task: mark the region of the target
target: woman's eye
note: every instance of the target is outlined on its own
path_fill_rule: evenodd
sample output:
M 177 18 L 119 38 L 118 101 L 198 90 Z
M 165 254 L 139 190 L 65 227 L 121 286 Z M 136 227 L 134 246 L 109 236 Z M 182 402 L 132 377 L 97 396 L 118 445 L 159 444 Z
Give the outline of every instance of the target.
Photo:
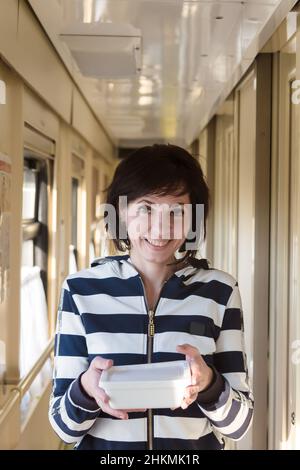
M 175 207 L 172 211 L 172 213 L 175 214 L 173 215 L 177 217 L 179 216 L 183 216 L 184 214 L 184 210 L 180 207 L 176 208 Z
M 140 214 L 150 214 L 151 212 L 151 207 L 149 206 L 143 205 L 145 206 L 141 206 L 137 209 L 137 213 Z

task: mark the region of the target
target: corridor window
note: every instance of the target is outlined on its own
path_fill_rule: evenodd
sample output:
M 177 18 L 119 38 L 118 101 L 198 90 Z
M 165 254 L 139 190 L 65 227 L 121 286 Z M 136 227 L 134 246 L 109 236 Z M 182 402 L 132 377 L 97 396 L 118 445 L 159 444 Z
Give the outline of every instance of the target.
M 19 361 L 21 378 L 25 376 L 31 369 L 44 350 L 48 340 L 48 316 L 47 293 L 48 278 L 49 226 L 48 216 L 49 210 L 49 198 L 52 176 L 52 161 L 45 157 L 32 155 L 24 157 L 23 184 L 22 221 L 22 254 L 21 277 L 21 300 L 20 323 L 20 357 Z M 21 411 L 22 421 L 26 418 L 29 407 L 40 394 L 45 382 L 50 376 L 51 368 L 48 360 L 43 368 L 23 398 L 21 404 Z
M 23 179 L 23 205 L 22 218 L 26 220 L 34 220 L 36 215 L 35 207 L 36 203 L 37 185 L 37 175 L 38 171 L 34 163 L 34 167 L 32 168 L 33 165 L 27 160 L 25 160 L 24 174 Z
M 25 158 L 24 162 L 23 183 L 22 227 L 22 266 L 38 266 L 41 271 L 41 276 L 46 297 L 47 295 L 47 276 L 48 254 L 48 209 L 49 205 L 48 196 L 48 186 L 50 182 L 50 177 L 51 166 L 47 159 L 33 158 Z
M 69 248 L 69 274 L 76 272 L 85 266 L 86 246 L 86 198 L 85 175 L 85 163 L 83 158 L 76 154 L 72 154 L 71 190 L 71 236 Z
M 79 181 L 76 177 L 72 177 L 72 186 L 71 190 L 72 192 L 71 196 L 72 218 L 71 242 L 70 248 L 69 259 L 69 273 L 77 272 L 78 268 L 78 210 L 79 188 Z

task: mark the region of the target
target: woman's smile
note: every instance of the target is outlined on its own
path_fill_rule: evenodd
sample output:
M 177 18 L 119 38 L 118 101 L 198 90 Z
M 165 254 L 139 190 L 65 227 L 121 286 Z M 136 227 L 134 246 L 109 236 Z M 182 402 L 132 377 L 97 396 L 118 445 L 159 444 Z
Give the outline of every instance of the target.
M 153 239 L 143 238 L 142 240 L 150 247 L 153 249 L 159 250 L 164 248 L 168 245 L 171 240 L 157 240 Z

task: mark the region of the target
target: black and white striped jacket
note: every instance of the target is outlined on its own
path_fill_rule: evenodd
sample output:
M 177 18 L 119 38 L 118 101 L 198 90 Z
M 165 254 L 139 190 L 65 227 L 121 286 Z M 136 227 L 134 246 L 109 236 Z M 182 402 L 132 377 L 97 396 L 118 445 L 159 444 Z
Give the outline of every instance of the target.
M 189 265 L 174 273 L 164 285 L 155 309 L 154 321 L 155 331 L 153 338 L 148 335 L 149 316 L 141 276 L 131 263 L 129 255 L 101 258 L 92 263 L 92 267 L 68 276 L 63 284 L 58 314 L 55 348 L 53 391 L 50 402 L 49 417 L 52 427 L 62 440 L 68 443 L 74 442 L 77 449 L 127 450 L 166 449 L 222 449 L 224 445 L 223 435 L 237 441 L 246 433 L 252 421 L 253 401 L 248 381 L 243 341 L 243 330 L 241 302 L 237 281 L 230 275 L 219 270 Z M 97 403 L 85 393 L 81 386 L 79 377 L 88 367 L 91 360 L 96 356 L 113 359 L 115 365 L 124 365 L 185 359 L 182 355 L 176 352 L 176 346 L 185 343 L 195 346 L 214 371 L 214 383 L 208 390 L 200 393 L 197 400 L 186 409 L 156 409 L 142 413 L 129 413 L 129 420 L 120 420 L 104 413 L 98 407 Z

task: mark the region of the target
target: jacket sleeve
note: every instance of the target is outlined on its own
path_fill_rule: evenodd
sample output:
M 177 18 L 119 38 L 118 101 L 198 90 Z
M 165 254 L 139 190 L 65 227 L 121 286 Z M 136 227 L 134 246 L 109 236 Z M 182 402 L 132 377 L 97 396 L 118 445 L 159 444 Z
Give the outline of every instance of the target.
M 241 299 L 238 285 L 236 282 L 226 307 L 224 313 L 220 334 L 216 342 L 216 352 L 214 355 L 214 378 L 212 386 L 206 391 L 198 393 L 198 405 L 202 411 L 210 421 L 214 428 L 222 435 L 237 441 L 242 438 L 248 430 L 252 422 L 254 401 L 248 380 L 248 375 L 244 345 L 244 336 L 243 321 Z
M 100 410 L 95 400 L 88 396 L 83 389 L 80 382 L 81 374 L 89 368 L 88 354 L 85 336 L 85 332 L 80 315 L 68 286 L 68 281 L 65 280 L 61 290 L 55 339 L 55 348 L 53 382 L 53 390 L 50 398 L 49 415 L 50 422 L 54 430 L 65 443 L 79 442 L 87 432 L 91 428 L 99 414 Z

